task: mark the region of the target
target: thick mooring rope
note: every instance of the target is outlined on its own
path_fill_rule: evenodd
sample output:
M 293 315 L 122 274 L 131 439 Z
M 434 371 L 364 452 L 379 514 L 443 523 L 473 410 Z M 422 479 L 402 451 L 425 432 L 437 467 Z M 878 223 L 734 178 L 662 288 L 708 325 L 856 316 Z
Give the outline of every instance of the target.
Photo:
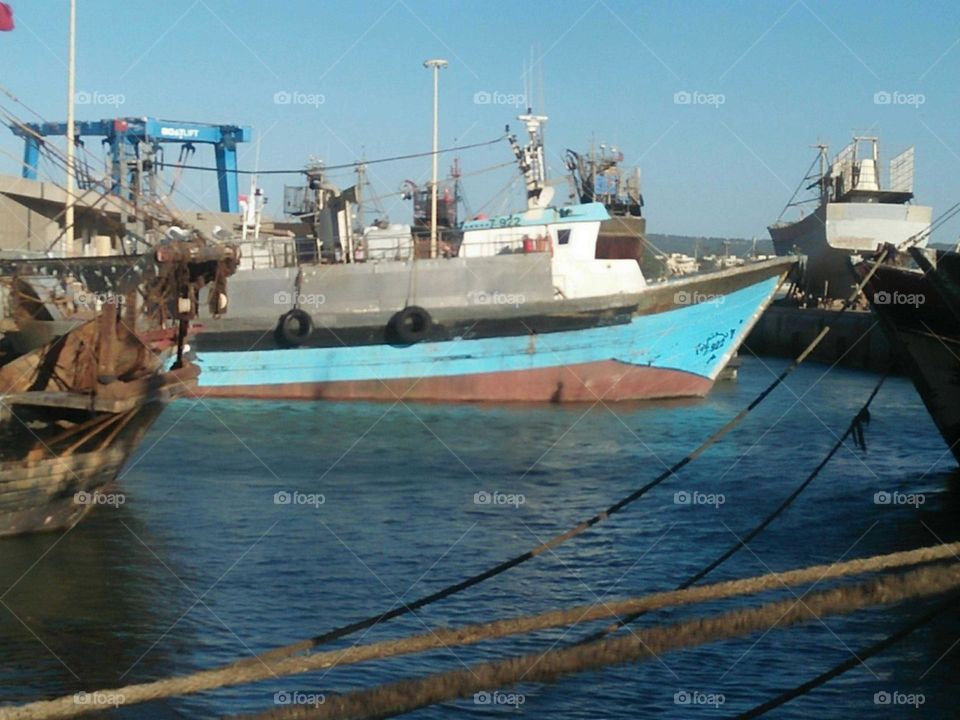
M 340 627 L 297 643 L 284 646 L 260 655 L 260 659 L 274 659 L 294 655 L 397 617 L 411 613 L 418 609 L 461 592 L 524 563 L 576 537 L 630 505 L 695 460 L 735 428 L 805 361 L 833 328 L 827 324 L 803 351 L 751 402 L 692 451 L 647 483 L 590 518 L 563 532 L 554 536 L 542 544 L 475 575 L 411 602 L 402 604 L 384 612 Z M 853 305 L 890 251 L 886 247 L 877 258 L 875 263 L 837 312 L 835 321 Z
M 209 670 L 203 673 L 230 673 L 248 665 L 261 668 L 274 661 L 295 656 L 316 647 L 394 618 L 411 613 L 420 608 L 456 594 L 532 559 L 578 536 L 628 506 L 702 455 L 705 451 L 718 442 L 737 426 L 803 363 L 832 329 L 827 324 L 800 355 L 776 377 L 774 381 L 735 416 L 713 433 L 695 449 L 649 482 L 590 518 L 555 536 L 538 546 L 475 575 L 411 602 L 299 642 L 287 645 L 222 667 Z M 884 248 L 875 263 L 837 313 L 837 319 L 852 306 L 889 251 Z M 174 681 L 168 680 L 148 685 Z M 0 718 L 6 717 L 0 711 Z
M 326 696 L 322 705 L 289 707 L 246 716 L 246 720 L 291 720 L 295 718 L 338 720 L 388 717 L 445 701 L 469 697 L 478 692 L 508 687 L 523 682 L 551 682 L 568 675 L 656 657 L 664 653 L 743 636 L 777 627 L 781 628 L 831 615 L 845 615 L 868 607 L 893 604 L 960 589 L 960 565 L 953 563 L 947 566 L 928 567 L 851 586 L 843 586 L 811 594 L 801 599 L 794 598 L 666 626 L 640 630 L 635 633 L 562 649 L 478 664 L 465 669 L 430 675 L 422 678 L 404 680 L 346 694 Z
M 832 326 L 828 325 L 823 328 L 802 353 L 776 377 L 774 381 L 735 416 L 717 430 L 692 451 L 647 483 L 590 518 L 563 532 L 554 536 L 540 545 L 472 576 L 408 603 L 402 604 L 384 612 L 334 629 L 320 635 L 261 654 L 259 660 L 282 658 L 294 655 L 406 614 L 461 592 L 524 563 L 576 537 L 630 505 L 695 460 L 734 429 L 804 362 L 831 330 Z M 852 306 L 889 252 L 884 248 L 872 267 L 837 312 L 837 319 Z M 240 662 L 258 662 L 257 658 Z
M 201 671 L 190 675 L 112 689 L 90 691 L 92 695 L 123 697 L 123 705 L 129 705 L 338 666 L 479 642 L 508 636 L 614 617 L 633 612 L 647 612 L 673 606 L 687 605 L 747 595 L 810 583 L 954 559 L 960 552 L 960 542 L 805 568 L 586 606 L 579 606 L 532 615 L 451 629 L 438 628 L 420 635 L 302 656 L 229 666 L 225 668 Z M 76 704 L 72 695 L 60 698 L 0 709 L 0 720 L 49 720 L 76 716 L 105 709 Z
M 744 720 L 759 717 L 780 706 L 819 687 L 832 679 L 841 675 L 851 669 L 865 663 L 865 661 L 903 639 L 944 613 L 956 607 L 960 601 L 960 593 L 952 593 L 945 601 L 938 603 L 915 619 L 895 631 L 882 640 L 864 649 L 857 651 L 850 659 L 835 666 L 829 670 L 802 684 L 782 693 L 776 697 L 737 716 L 735 720 Z

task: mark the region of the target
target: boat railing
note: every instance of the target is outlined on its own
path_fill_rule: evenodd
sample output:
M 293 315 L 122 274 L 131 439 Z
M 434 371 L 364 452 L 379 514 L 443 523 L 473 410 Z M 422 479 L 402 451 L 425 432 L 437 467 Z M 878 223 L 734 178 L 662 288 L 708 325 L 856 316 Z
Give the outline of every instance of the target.
M 240 240 L 236 242 L 240 249 L 240 270 L 291 268 L 303 265 L 355 263 L 407 262 L 413 258 L 420 261 L 429 258 L 430 249 L 428 237 L 413 236 L 379 237 L 368 239 L 358 235 L 353 238 L 352 248 L 344 248 L 345 243 L 329 248 L 312 237 L 261 237 L 255 240 Z M 499 237 L 495 239 L 462 244 L 460 233 L 441 233 L 438 259 L 462 257 L 471 258 L 540 253 L 552 254 L 553 248 L 549 236 L 522 233 L 510 238 Z
M 552 242 L 549 235 L 524 233 L 516 233 L 509 236 L 500 235 L 494 239 L 481 241 L 468 241 L 461 246 L 459 254 L 464 257 L 485 257 L 503 255 L 541 253 L 552 253 Z

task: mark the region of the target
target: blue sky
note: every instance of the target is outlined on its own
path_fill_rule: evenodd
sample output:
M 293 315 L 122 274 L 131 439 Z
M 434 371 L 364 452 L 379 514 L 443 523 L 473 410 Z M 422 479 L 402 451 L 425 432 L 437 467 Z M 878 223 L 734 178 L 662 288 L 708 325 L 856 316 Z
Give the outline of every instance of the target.
M 519 130 L 511 104 L 476 104 L 477 93 L 524 94 L 523 68 L 534 51 L 542 67 L 549 159 L 553 178 L 564 172 L 560 158 L 567 147 L 585 149 L 592 139 L 621 147 L 629 164 L 641 164 L 650 232 L 739 237 L 766 236 L 765 226 L 776 218 L 814 155 L 809 145 L 822 140 L 838 151 L 854 132 L 880 134 L 885 160 L 912 144 L 917 147 L 917 200 L 934 205 L 935 216 L 960 198 L 960 85 L 960 4 L 948 2 L 823 2 L 816 0 L 749 2 L 637 2 L 630 0 L 519 2 L 444 2 L 428 0 L 371 0 L 362 2 L 201 0 L 78 0 L 78 92 L 123 103 L 78 106 L 78 119 L 149 115 L 164 118 L 252 125 L 264 168 L 298 168 L 313 156 L 331 164 L 429 150 L 432 79 L 421 61 L 443 56 L 451 63 L 441 76 L 441 146 L 497 138 L 506 123 Z M 18 29 L 0 36 L 1 83 L 48 120 L 65 119 L 66 0 L 11 0 Z M 425 180 L 430 172 L 428 158 L 372 168 L 375 193 L 394 194 L 404 179 Z M 467 198 L 475 211 L 504 188 L 516 171 L 510 166 L 466 178 Z M 186 179 L 174 202 L 186 207 L 217 204 L 215 177 L 197 172 Z M 512 160 L 506 143 L 461 154 L 465 174 Z M 21 144 L 6 132 L 0 138 L 0 171 L 17 173 Z M 280 212 L 284 178 L 264 178 L 272 212 Z M 409 208 L 394 197 L 383 201 L 393 221 L 408 221 Z M 487 207 L 511 209 L 523 203 L 519 184 L 510 196 Z M 241 151 L 241 168 L 255 168 L 257 148 L 253 143 Z M 946 243 L 960 235 L 960 225 L 950 224 L 935 238 Z M 277 104 L 275 95 L 286 92 L 314 102 Z M 214 163 L 210 149 L 197 153 L 198 164 Z M 876 103 L 876 93 L 889 93 L 892 103 Z M 684 91 L 702 102 L 678 103 Z

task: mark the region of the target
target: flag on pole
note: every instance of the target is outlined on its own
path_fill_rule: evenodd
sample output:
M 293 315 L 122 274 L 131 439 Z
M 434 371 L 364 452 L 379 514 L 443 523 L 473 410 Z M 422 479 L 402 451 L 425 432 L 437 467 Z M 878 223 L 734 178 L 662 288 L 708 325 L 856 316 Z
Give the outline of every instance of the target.
M 13 10 L 7 3 L 0 2 L 0 31 L 10 31 L 14 29 Z

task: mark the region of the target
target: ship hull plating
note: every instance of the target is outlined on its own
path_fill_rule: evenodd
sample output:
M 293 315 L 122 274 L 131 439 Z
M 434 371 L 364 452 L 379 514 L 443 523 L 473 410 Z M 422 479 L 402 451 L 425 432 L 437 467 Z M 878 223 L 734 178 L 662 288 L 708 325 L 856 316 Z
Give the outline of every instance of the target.
M 775 260 L 749 269 L 725 271 L 651 289 L 634 296 L 607 299 L 608 305 L 575 313 L 575 304 L 556 301 L 552 313 L 525 314 L 523 306 L 485 318 L 476 316 L 460 323 L 440 319 L 431 336 L 412 344 L 397 344 L 379 337 L 376 329 L 326 326 L 322 314 L 313 315 L 317 326 L 310 344 L 294 348 L 273 347 L 270 333 L 256 328 L 200 334 L 196 345 L 197 361 L 202 368 L 199 395 L 233 397 L 494 402 L 590 402 L 702 396 L 706 394 L 769 302 L 790 264 Z
M 850 270 L 849 259 L 853 254 L 868 254 L 887 243 L 897 245 L 927 229 L 931 221 L 932 209 L 927 206 L 873 203 L 829 203 L 797 222 L 771 226 L 769 230 L 777 255 L 784 256 L 792 254 L 806 256 L 800 284 L 804 291 L 815 296 L 844 299 L 849 296 L 856 280 Z M 917 244 L 922 247 L 926 242 L 925 237 Z

